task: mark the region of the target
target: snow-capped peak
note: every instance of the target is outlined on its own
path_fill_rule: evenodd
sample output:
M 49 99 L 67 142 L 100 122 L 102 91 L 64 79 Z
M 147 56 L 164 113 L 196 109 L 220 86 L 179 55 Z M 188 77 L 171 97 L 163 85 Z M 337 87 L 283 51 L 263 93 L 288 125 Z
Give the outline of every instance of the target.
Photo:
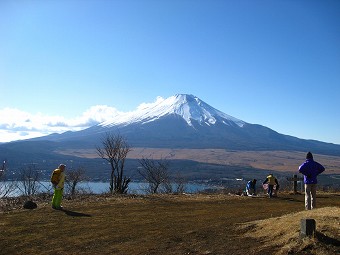
M 190 126 L 193 120 L 197 121 L 201 124 L 214 125 L 218 120 L 229 126 L 231 122 L 241 127 L 245 124 L 245 122 L 228 115 L 212 107 L 193 95 L 183 94 L 177 94 L 165 99 L 159 96 L 154 103 L 145 103 L 140 105 L 135 111 L 116 115 L 110 120 L 104 122 L 99 125 L 103 126 L 126 125 L 136 122 L 143 123 L 151 122 L 164 116 L 173 114 L 181 116 Z

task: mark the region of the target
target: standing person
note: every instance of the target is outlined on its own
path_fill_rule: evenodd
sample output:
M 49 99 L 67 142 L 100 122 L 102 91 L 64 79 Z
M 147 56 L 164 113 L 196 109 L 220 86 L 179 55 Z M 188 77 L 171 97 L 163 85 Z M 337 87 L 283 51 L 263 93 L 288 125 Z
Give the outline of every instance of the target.
M 246 188 L 246 192 L 247 196 L 251 196 L 256 195 L 256 184 L 257 180 L 255 179 L 252 180 L 247 182 Z
M 271 199 L 273 196 L 273 192 L 274 186 L 275 184 L 278 189 L 279 185 L 277 178 L 272 174 L 269 174 L 266 179 L 263 183 L 263 185 L 267 183 L 268 183 L 268 194 Z
M 304 175 L 305 193 L 305 209 L 308 210 L 314 209 L 316 206 L 316 193 L 317 175 L 318 175 L 324 171 L 325 169 L 322 165 L 315 161 L 314 162 L 313 156 L 311 152 L 308 152 L 306 156 L 306 160 L 299 168 L 299 172 L 303 174 Z
M 58 168 L 54 170 L 51 177 L 51 181 L 54 189 L 54 194 L 52 200 L 52 207 L 53 209 L 62 210 L 61 202 L 62 200 L 64 185 L 65 179 L 65 175 L 64 170 L 65 172 L 66 165 L 62 164 L 60 164 Z

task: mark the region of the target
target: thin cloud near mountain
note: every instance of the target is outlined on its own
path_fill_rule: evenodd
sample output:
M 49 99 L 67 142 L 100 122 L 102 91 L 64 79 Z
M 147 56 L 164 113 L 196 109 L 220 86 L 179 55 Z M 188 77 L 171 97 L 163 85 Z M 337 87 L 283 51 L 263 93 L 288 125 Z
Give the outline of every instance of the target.
M 78 131 L 97 124 L 107 120 L 118 114 L 123 114 L 116 109 L 116 108 L 105 105 L 97 105 L 91 107 L 82 113 L 81 115 L 74 118 L 66 118 L 62 116 L 53 116 L 40 113 L 30 113 L 19 109 L 6 107 L 6 108 L 0 110 L 0 142 L 7 142 L 15 140 L 27 139 L 47 135 L 53 133 L 61 133 L 67 131 Z

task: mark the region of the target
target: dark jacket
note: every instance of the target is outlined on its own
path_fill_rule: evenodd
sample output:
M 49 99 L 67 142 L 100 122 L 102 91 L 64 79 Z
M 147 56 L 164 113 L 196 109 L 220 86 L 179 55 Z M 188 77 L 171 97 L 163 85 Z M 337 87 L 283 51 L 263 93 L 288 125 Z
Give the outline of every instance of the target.
M 318 175 L 324 171 L 325 169 L 322 165 L 312 159 L 307 159 L 299 168 L 299 172 L 303 174 L 304 176 L 304 183 L 307 184 L 316 184 L 317 182 L 317 175 Z
M 246 190 L 248 190 L 253 189 L 255 193 L 256 191 L 256 183 L 253 181 L 248 181 L 246 186 Z

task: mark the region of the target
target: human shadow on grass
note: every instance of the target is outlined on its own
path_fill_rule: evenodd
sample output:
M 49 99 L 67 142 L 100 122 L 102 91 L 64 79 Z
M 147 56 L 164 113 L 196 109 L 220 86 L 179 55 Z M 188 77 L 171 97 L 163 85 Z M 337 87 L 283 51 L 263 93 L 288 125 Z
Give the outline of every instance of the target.
M 304 203 L 304 201 L 294 198 L 290 197 L 276 197 L 276 199 L 287 201 L 291 202 Z
M 68 210 L 64 209 L 61 210 L 66 214 L 66 215 L 76 217 L 92 217 L 90 214 L 86 214 L 78 212 Z
M 274 196 L 271 198 L 269 199 L 278 200 L 287 201 L 291 202 L 304 203 L 304 201 L 294 198 L 288 197 Z M 267 199 L 269 198 L 268 195 L 261 195 L 257 196 L 249 196 L 253 198 L 258 198 Z
M 340 240 L 338 239 L 333 238 L 325 235 L 317 231 L 316 234 L 316 236 L 319 241 L 328 245 L 333 245 L 339 247 L 340 247 Z

